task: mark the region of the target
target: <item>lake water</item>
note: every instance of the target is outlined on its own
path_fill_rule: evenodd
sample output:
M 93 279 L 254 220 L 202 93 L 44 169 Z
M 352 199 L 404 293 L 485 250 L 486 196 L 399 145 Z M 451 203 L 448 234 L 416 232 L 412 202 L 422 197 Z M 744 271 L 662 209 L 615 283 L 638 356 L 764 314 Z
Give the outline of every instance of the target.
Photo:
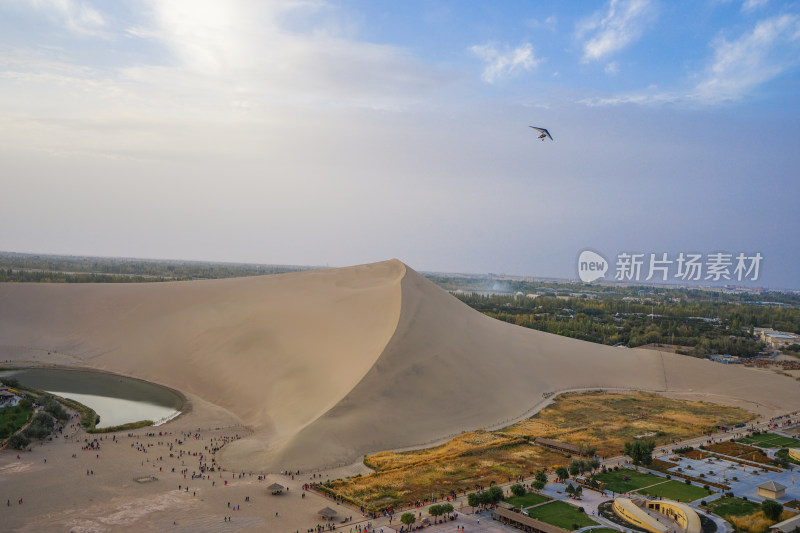
M 41 368 L 0 371 L 0 375 L 17 378 L 21 384 L 77 401 L 94 409 L 100 417 L 98 428 L 114 426 L 144 420 L 152 420 L 158 425 L 178 415 L 183 405 L 182 397 L 170 389 L 148 382 L 109 373 L 74 370 Z

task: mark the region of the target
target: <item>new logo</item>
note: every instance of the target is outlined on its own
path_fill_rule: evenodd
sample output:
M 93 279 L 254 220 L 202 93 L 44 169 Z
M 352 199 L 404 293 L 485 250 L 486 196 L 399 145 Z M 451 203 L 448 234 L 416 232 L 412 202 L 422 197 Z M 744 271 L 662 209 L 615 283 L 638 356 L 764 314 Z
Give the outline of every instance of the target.
M 583 250 L 578 259 L 578 273 L 581 280 L 586 283 L 592 282 L 603 277 L 608 269 L 608 263 L 606 259 L 597 253 L 590 250 Z

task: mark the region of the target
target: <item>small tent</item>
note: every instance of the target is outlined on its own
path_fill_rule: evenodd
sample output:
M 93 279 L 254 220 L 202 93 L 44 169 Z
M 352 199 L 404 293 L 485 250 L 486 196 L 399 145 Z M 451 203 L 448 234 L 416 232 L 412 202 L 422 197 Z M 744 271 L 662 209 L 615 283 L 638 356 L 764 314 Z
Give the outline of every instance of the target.
M 267 490 L 271 491 L 272 496 L 273 495 L 280 495 L 285 489 L 282 485 L 275 483 L 274 483 L 267 487 Z
M 328 507 L 325 507 L 318 512 L 322 517 L 323 519 L 327 520 L 331 520 L 337 515 L 337 511 L 334 510 Z

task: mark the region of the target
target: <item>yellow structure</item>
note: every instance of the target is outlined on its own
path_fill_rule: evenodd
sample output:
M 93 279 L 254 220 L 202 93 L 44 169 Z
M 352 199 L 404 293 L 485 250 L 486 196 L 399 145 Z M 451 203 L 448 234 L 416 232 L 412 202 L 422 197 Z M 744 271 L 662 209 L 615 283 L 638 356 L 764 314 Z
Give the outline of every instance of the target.
M 757 486 L 758 492 L 758 496 L 762 497 L 776 500 L 781 499 L 785 497 L 785 491 L 786 487 L 774 481 L 770 481 Z
M 666 525 L 661 523 L 635 504 L 631 499 L 623 497 L 619 497 L 614 499 L 613 508 L 614 512 L 619 516 L 630 523 L 653 533 L 668 533 L 671 529 Z
M 789 448 L 788 451 L 788 456 L 792 459 L 797 460 L 795 461 L 800 461 L 800 449 L 796 448 Z
M 690 506 L 682 503 L 670 500 L 652 500 L 647 502 L 647 508 L 654 510 L 669 517 L 677 522 L 683 529 L 685 533 L 701 533 L 702 528 L 699 516 Z
M 701 525 L 699 516 L 692 508 L 685 504 L 670 500 L 652 500 L 646 501 L 642 500 L 643 504 L 649 509 L 664 515 L 678 523 L 682 528 L 684 533 L 701 533 Z M 615 513 L 628 522 L 653 533 L 666 533 L 672 530 L 669 526 L 660 522 L 629 498 L 619 497 L 614 500 L 613 509 Z

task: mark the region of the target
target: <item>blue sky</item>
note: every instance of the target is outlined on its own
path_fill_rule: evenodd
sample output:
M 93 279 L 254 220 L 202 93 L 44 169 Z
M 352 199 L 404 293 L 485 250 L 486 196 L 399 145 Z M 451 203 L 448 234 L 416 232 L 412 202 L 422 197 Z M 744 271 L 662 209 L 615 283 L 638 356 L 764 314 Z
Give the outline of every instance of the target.
M 347 265 L 397 257 L 417 269 L 575 277 L 578 252 L 589 247 L 612 259 L 621 251 L 648 253 L 762 253 L 760 286 L 798 288 L 800 89 L 800 3 L 770 0 L 522 2 L 252 1 L 173 1 L 97 2 L 73 0 L 4 1 L 0 6 L 0 249 L 12 251 L 303 264 Z M 556 141 L 539 142 L 529 124 L 548 127 Z

